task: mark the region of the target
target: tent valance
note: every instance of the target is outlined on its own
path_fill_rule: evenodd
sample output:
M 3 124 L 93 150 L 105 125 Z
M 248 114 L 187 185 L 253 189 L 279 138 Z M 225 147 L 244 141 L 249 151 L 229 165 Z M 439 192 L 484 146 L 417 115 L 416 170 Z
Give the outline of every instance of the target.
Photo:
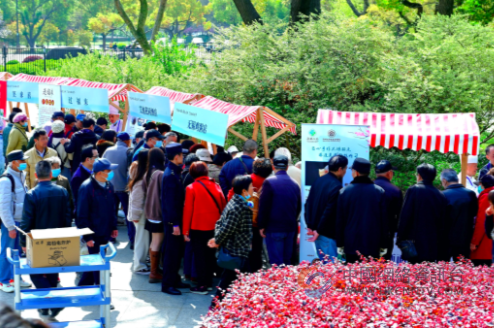
M 319 109 L 318 113 L 317 124 L 326 124 L 370 125 L 370 147 L 381 146 L 387 148 L 392 148 L 431 151 L 436 150 L 442 153 L 453 152 L 457 154 L 463 154 L 478 155 L 479 150 L 480 134 L 474 113 L 446 114 L 412 114 L 390 113 L 346 112 Z
M 37 83 L 43 83 L 61 85 L 69 85 L 70 83 L 74 83 L 80 80 L 78 79 L 62 77 L 37 76 L 29 75 L 21 73 L 7 79 L 10 81 L 28 82 Z
M 0 72 L 0 81 L 5 81 L 10 79 L 14 76 L 13 75 L 7 72 Z
M 187 104 L 192 104 L 196 101 L 200 99 L 204 98 L 204 95 L 198 94 L 193 94 L 180 92 L 169 89 L 163 87 L 155 86 L 145 92 L 146 94 L 162 96 L 169 98 L 171 103 L 171 114 L 173 114 L 174 104 L 175 102 Z
M 98 88 L 107 89 L 108 91 L 109 100 L 114 101 L 127 101 L 127 92 L 130 91 L 136 92 L 143 93 L 140 89 L 130 84 L 115 84 L 107 83 L 95 82 L 84 80 L 75 80 L 67 85 L 79 87 L 94 88 Z

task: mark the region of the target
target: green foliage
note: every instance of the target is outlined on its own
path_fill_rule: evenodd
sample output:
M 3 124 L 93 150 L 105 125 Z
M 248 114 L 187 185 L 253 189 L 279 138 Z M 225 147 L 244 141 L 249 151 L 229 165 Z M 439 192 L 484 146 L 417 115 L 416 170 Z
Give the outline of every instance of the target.
M 162 72 L 167 75 L 179 76 L 192 69 L 197 66 L 197 59 L 195 55 L 195 48 L 192 44 L 187 48 L 182 44 L 178 44 L 177 38 L 173 38 L 170 42 L 166 37 L 159 40 L 165 40 L 152 44 L 153 54 L 149 59 L 162 67 Z
M 7 65 L 18 64 L 19 64 L 19 61 L 15 60 L 11 60 L 7 62 Z
M 464 0 L 462 5 L 456 10 L 459 12 L 468 15 L 471 20 L 483 24 L 487 24 L 491 22 L 494 16 L 494 0 Z
M 42 75 L 44 72 L 44 60 L 37 60 L 32 62 L 26 63 L 21 63 L 14 60 L 7 63 L 7 72 L 15 75 L 21 73 L 33 75 Z M 47 70 L 55 69 L 61 65 L 62 60 L 46 60 L 46 64 Z M 16 62 L 18 63 L 10 63 L 12 62 Z M 3 65 L 2 68 L 3 70 Z

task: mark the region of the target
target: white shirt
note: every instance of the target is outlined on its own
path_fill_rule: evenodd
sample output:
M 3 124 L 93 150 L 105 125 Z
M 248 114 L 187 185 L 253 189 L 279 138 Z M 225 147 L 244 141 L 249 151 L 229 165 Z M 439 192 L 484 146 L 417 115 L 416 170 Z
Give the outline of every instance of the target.
M 122 132 L 122 128 L 123 124 L 121 119 L 118 120 L 118 121 L 110 125 L 110 129 L 118 133 L 118 132 Z
M 466 176 L 466 188 L 471 190 L 475 192 L 478 198 L 479 193 L 478 192 L 478 187 L 475 183 L 477 182 L 475 178 L 475 177 Z M 461 173 L 459 173 L 458 176 L 458 178 L 461 184 Z

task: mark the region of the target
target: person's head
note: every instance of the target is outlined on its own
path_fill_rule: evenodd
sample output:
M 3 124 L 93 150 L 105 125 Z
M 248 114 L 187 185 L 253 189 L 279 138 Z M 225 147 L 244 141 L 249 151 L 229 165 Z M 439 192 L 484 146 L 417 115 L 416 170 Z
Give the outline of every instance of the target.
M 47 161 L 43 160 L 36 163 L 35 168 L 35 177 L 36 177 L 38 181 L 50 181 L 52 178 L 51 164 Z
M 92 145 L 88 145 L 90 146 L 83 147 L 81 153 L 81 163 L 87 168 L 91 170 L 92 170 L 95 161 L 98 157 L 98 153 L 96 147 L 95 149 Z
M 228 153 L 222 152 L 218 152 L 213 158 L 213 164 L 219 167 L 223 167 L 228 161 L 232 160 L 232 156 Z
M 176 143 L 178 140 L 178 135 L 174 132 L 168 132 L 164 135 L 165 139 L 165 145 L 167 145 L 171 143 Z
M 169 132 L 171 131 L 171 127 L 167 124 L 161 124 L 157 125 L 157 128 L 160 133 L 160 134 L 164 135 Z
M 253 189 L 252 180 L 250 176 L 251 175 L 239 175 L 233 179 L 232 186 L 233 184 L 233 190 L 235 194 L 248 198 L 253 195 L 254 190 Z
M 273 166 L 276 172 L 283 171 L 287 171 L 289 163 L 289 160 L 287 156 L 283 155 L 275 155 L 275 157 L 273 159 Z
M 269 157 L 272 162 L 273 160 L 274 159 L 276 150 L 274 149 L 269 153 Z
M 24 319 L 10 308 L 10 307 L 4 304 L 0 304 L 0 327 L 7 328 L 49 328 L 49 326 L 42 321 L 37 319 Z
M 35 146 L 38 149 L 46 149 L 48 144 L 48 137 L 47 133 L 44 129 L 40 128 L 39 128 L 34 131 L 33 135 Z
M 281 148 L 276 149 L 275 153 L 275 157 L 279 155 L 282 155 L 288 158 L 289 164 L 292 164 L 292 159 L 290 151 L 286 148 L 285 147 L 281 147 Z
M 258 146 L 257 142 L 251 139 L 249 139 L 244 143 L 243 147 L 242 152 L 243 150 L 243 154 L 249 156 L 254 159 L 257 155 L 257 150 Z
M 107 130 L 103 132 L 101 136 L 101 140 L 104 140 L 109 141 L 113 143 L 115 143 L 117 138 L 117 135 L 116 131 L 112 130 Z
M 75 125 L 76 121 L 75 116 L 71 114 L 66 114 L 68 115 L 65 115 L 64 123 L 69 126 L 72 127 Z
M 189 149 L 190 154 L 191 153 L 195 153 L 200 149 L 205 149 L 205 146 L 201 144 L 196 144 L 192 145 Z
M 156 170 L 164 171 L 165 169 L 165 155 L 163 151 L 159 148 L 153 148 L 149 150 L 148 155 L 148 160 L 146 174 L 147 174 L 146 179 L 148 183 L 153 172 Z
M 97 125 L 104 130 L 106 130 L 108 125 L 108 121 L 103 117 L 101 117 L 97 119 L 96 124 Z
M 382 177 L 386 178 L 391 181 L 394 176 L 394 171 L 395 169 L 388 160 L 382 160 L 376 165 L 375 170 L 375 172 L 377 177 Z
M 63 133 L 65 130 L 65 124 L 63 121 L 57 120 L 51 124 L 51 129 L 54 134 L 58 134 L 59 133 L 63 134 Z
M 253 165 L 252 170 L 254 174 L 263 178 L 267 178 L 268 177 L 272 174 L 273 170 L 273 166 L 270 159 L 264 158 L 257 158 L 253 163 Z
M 122 142 L 126 144 L 128 148 L 129 146 L 130 148 L 131 142 L 130 137 L 128 133 L 126 132 L 121 132 L 117 134 L 117 140 Z
M 91 130 L 95 130 L 94 129 L 95 122 L 94 119 L 90 118 L 84 118 L 82 122 L 82 128 Z M 76 125 L 77 127 L 77 122 Z M 78 128 L 80 129 L 79 126 Z
M 185 155 L 184 164 L 186 167 L 190 167 L 194 162 L 196 162 L 200 161 L 199 157 L 195 154 L 193 153 L 191 153 L 186 156 Z
M 151 148 L 158 148 L 162 147 L 164 138 L 158 131 L 154 130 L 150 130 L 145 134 L 146 144 Z
M 486 154 L 486 158 L 488 159 L 490 163 L 494 165 L 494 144 L 489 144 L 491 145 L 487 146 L 486 151 L 485 149 Z
M 149 122 L 143 125 L 145 130 L 145 131 L 152 130 L 156 130 L 157 127 L 155 123 L 153 122 Z
M 61 161 L 59 157 L 57 156 L 51 156 L 53 157 L 46 158 L 45 161 L 49 162 L 51 166 L 52 172 L 52 178 L 58 178 L 61 172 Z
M 487 174 L 482 177 L 479 182 L 483 189 L 488 189 L 492 187 L 494 187 L 494 176 L 490 174 Z
M 110 181 L 113 177 L 114 175 L 113 170 L 117 169 L 118 168 L 118 164 L 112 164 L 108 159 L 104 158 L 99 158 L 95 160 L 93 167 L 93 172 L 94 176 L 97 181 L 102 182 Z
M 198 156 L 200 160 L 207 163 L 211 163 L 212 161 L 211 155 L 209 151 L 210 150 L 203 148 L 205 149 L 199 149 L 196 151 L 196 155 Z
M 183 164 L 184 154 L 188 153 L 188 151 L 182 148 L 182 145 L 178 143 L 171 143 L 167 145 L 165 149 L 168 160 L 176 165 L 181 165 Z
M 191 140 L 185 140 L 180 144 L 182 144 L 182 148 L 186 149 L 190 151 L 190 149 L 195 143 Z
M 12 110 L 12 115 L 13 113 L 15 117 L 15 114 L 20 113 L 22 113 L 22 109 L 18 108 L 19 107 L 14 107 Z
M 56 120 L 64 122 L 65 116 L 65 114 L 61 111 L 57 111 L 52 114 L 52 121 L 58 121 Z
M 423 163 L 417 167 L 417 182 L 419 182 L 424 181 L 422 182 L 431 184 L 434 180 L 436 177 L 437 173 L 436 169 L 433 165 L 425 163 Z
M 494 206 L 494 191 L 490 191 L 488 195 L 488 199 L 491 206 Z
M 340 179 L 342 179 L 345 175 L 347 170 L 348 164 L 348 160 L 345 156 L 341 155 L 336 155 L 332 157 L 331 157 L 329 161 L 328 160 L 328 165 L 327 167 L 329 172 L 330 172 Z
M 192 177 L 192 178 L 196 179 L 203 176 L 208 176 L 208 172 L 209 173 L 207 164 L 201 161 L 199 161 L 191 164 L 190 168 L 189 173 Z
M 233 158 L 237 155 L 239 151 L 237 147 L 234 145 L 230 146 L 227 150 L 227 151 L 232 157 Z
M 79 114 L 76 116 L 76 120 L 75 125 L 77 129 L 90 128 L 84 126 L 84 120 L 86 119 L 86 115 L 84 114 Z M 95 123 L 94 124 L 94 119 L 93 122 L 93 127 Z
M 109 119 L 111 123 L 112 124 L 116 123 L 120 118 L 120 115 L 119 110 L 117 107 L 119 106 L 118 102 L 115 102 L 109 106 L 110 108 Z
M 27 122 L 27 116 L 25 114 L 21 113 L 18 113 L 14 116 L 13 123 L 17 123 L 24 127 L 27 127 L 28 123 Z
M 360 177 L 367 177 L 370 173 L 371 165 L 370 161 L 367 160 L 362 158 L 356 158 L 352 166 L 352 176 L 353 178 Z
M 132 190 L 133 186 L 139 181 L 142 180 L 147 170 L 148 164 L 149 149 L 143 149 L 138 153 L 137 160 L 137 171 L 133 179 L 130 180 L 128 190 Z
M 450 185 L 454 184 L 458 184 L 459 182 L 458 176 L 455 170 L 451 169 L 446 169 L 442 171 L 440 175 L 441 183 L 444 188 L 448 187 Z
M 7 155 L 7 159 L 10 167 L 15 171 L 22 171 L 26 169 L 27 165 L 26 161 L 29 157 L 30 156 L 25 156 L 22 150 L 14 150 L 16 151 L 12 151 Z
M 478 167 L 478 156 L 473 156 L 469 155 L 468 157 L 467 166 L 466 172 L 467 176 L 473 177 L 476 175 Z
M 140 131 L 138 132 L 137 132 L 134 139 L 135 139 L 135 143 L 136 145 L 139 144 L 142 139 L 143 139 L 144 135 L 144 131 Z
M 16 114 L 17 116 L 17 112 L 12 112 L 11 114 L 10 112 L 8 119 L 10 123 L 14 123 L 13 120 L 15 116 Z

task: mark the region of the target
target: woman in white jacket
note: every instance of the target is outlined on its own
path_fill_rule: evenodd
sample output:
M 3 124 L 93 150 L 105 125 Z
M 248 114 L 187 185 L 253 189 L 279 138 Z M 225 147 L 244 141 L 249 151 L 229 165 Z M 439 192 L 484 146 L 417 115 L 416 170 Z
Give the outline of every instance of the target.
M 134 273 L 142 275 L 150 275 L 150 269 L 146 264 L 146 259 L 148 255 L 149 245 L 149 232 L 145 228 L 146 219 L 144 210 L 146 195 L 146 190 L 143 184 L 143 179 L 147 170 L 148 154 L 149 150 L 142 150 L 138 155 L 138 160 L 131 165 L 129 174 L 131 179 L 128 186 L 129 194 L 130 192 L 129 205 L 128 220 L 133 222 L 136 228 L 135 242 L 134 247 L 134 262 L 133 269 Z

